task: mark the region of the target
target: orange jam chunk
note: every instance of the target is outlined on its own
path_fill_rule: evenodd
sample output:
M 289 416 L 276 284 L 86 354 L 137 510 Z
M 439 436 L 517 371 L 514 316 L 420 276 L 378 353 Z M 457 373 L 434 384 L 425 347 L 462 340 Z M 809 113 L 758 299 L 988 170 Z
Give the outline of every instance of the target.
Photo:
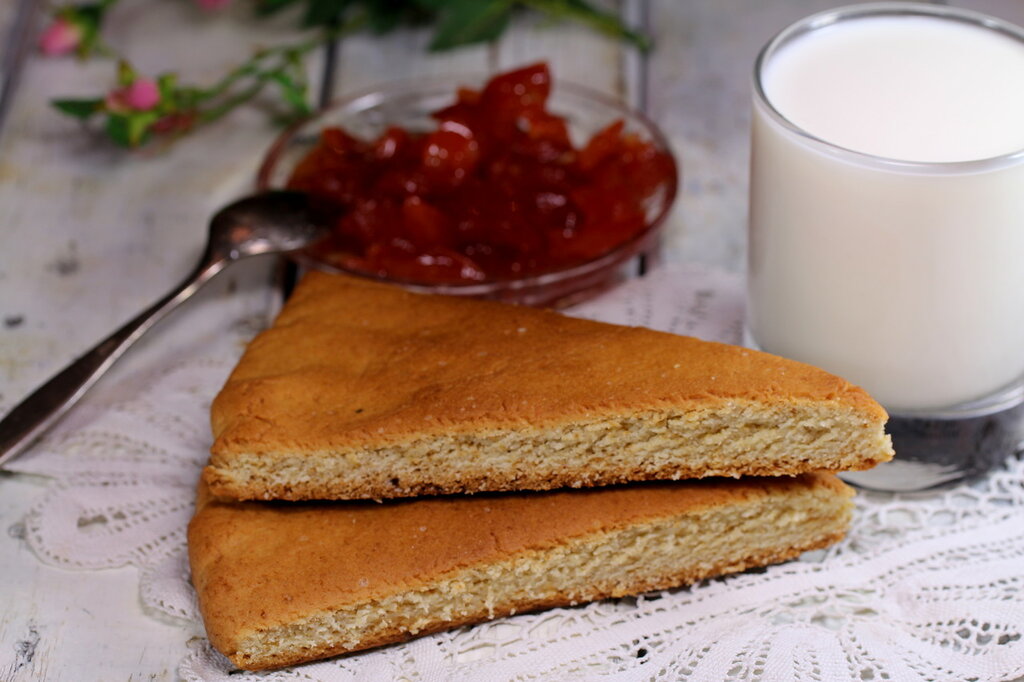
M 668 154 L 625 129 L 622 121 L 613 122 L 578 150 L 571 142 L 566 120 L 546 110 L 552 80 L 547 65 L 539 64 L 496 76 L 481 90 L 460 89 L 453 104 L 434 113 L 437 130 L 419 134 L 392 126 L 376 140 L 359 140 L 338 127 L 324 130 L 317 146 L 297 165 L 288 186 L 324 198 L 339 208 L 332 239 L 317 256 L 332 265 L 389 278 L 426 283 L 451 283 L 505 280 L 562 269 L 597 258 L 643 231 L 647 225 L 647 202 L 674 177 L 674 163 Z

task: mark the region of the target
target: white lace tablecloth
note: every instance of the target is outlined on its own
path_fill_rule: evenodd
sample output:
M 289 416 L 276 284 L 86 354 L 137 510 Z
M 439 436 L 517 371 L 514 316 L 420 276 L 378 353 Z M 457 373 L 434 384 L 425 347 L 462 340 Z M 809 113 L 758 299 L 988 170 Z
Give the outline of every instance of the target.
M 939 493 L 915 495 L 859 494 L 853 528 L 843 543 L 792 562 L 671 591 L 525 615 L 426 637 L 404 644 L 271 673 L 239 673 L 205 641 L 188 571 L 185 538 L 197 478 L 211 442 L 207 418 L 209 404 L 238 356 L 247 330 L 218 328 L 157 370 L 136 374 L 89 396 L 49 438 L 9 468 L 53 477 L 52 484 L 24 520 L 27 541 L 42 562 L 92 571 L 131 564 L 138 568 L 141 598 L 154 617 L 170 616 L 194 633 L 178 672 L 186 680 L 526 680 L 530 679 L 703 680 L 1010 680 L 1024 676 L 1024 463 L 1016 456 L 983 481 Z M 735 276 L 691 266 L 660 270 L 574 310 L 572 314 L 731 342 L 739 342 L 743 289 Z

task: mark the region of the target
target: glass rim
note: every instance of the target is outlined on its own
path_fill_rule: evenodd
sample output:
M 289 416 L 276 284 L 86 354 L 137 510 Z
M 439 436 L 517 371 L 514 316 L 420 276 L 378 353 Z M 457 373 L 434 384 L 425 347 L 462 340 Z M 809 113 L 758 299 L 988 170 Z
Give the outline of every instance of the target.
M 949 162 L 927 162 L 903 160 L 855 150 L 830 142 L 809 132 L 790 120 L 777 109 L 764 91 L 762 77 L 765 65 L 780 48 L 804 35 L 846 21 L 872 17 L 893 16 L 920 16 L 953 20 L 995 32 L 1024 44 L 1024 29 L 1010 22 L 977 11 L 948 6 L 916 2 L 876 2 L 844 6 L 819 12 L 800 19 L 781 30 L 762 48 L 755 59 L 753 71 L 753 89 L 755 105 L 765 112 L 771 120 L 819 151 L 853 163 L 896 172 L 949 175 L 985 172 L 1015 165 L 1024 161 L 1024 148 L 991 157 Z

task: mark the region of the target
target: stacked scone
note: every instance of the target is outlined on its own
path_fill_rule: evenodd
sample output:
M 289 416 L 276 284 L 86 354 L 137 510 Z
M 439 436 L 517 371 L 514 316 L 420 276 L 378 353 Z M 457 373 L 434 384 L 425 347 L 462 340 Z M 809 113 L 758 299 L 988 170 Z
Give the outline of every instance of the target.
M 830 472 L 868 468 L 892 457 L 883 409 L 862 390 L 816 368 L 754 351 L 646 330 L 573 319 L 549 311 L 410 293 L 396 287 L 314 272 L 305 278 L 271 329 L 254 339 L 212 407 L 214 445 L 189 533 L 192 572 L 210 641 L 241 669 L 278 667 L 402 640 L 421 634 L 529 610 L 666 588 L 787 559 L 840 540 L 850 521 L 852 492 Z

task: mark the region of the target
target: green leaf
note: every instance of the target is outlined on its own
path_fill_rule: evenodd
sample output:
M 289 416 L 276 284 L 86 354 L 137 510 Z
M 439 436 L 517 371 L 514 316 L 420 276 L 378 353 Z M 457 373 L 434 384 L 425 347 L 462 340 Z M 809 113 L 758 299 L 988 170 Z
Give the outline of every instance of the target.
M 302 20 L 302 27 L 309 27 L 325 25 L 332 25 L 339 21 L 344 12 L 351 5 L 351 0 L 307 0 L 307 7 L 306 12 Z
M 627 40 L 643 50 L 648 50 L 652 46 L 649 37 L 633 30 L 626 26 L 617 15 L 598 9 L 585 0 L 518 0 L 521 4 L 546 14 L 554 18 L 577 21 L 609 36 Z
M 101 24 L 106 10 L 106 6 L 98 3 L 74 6 L 69 8 L 81 26 L 96 31 Z
M 278 12 L 292 5 L 296 4 L 300 0 L 258 0 L 256 7 L 256 12 L 257 16 L 267 16 Z
M 444 4 L 436 31 L 429 48 L 434 51 L 439 51 L 470 44 L 490 41 L 495 39 L 507 28 L 513 5 L 513 0 L 454 0 Z
M 103 99 L 58 99 L 51 101 L 51 105 L 63 113 L 70 116 L 84 120 L 88 118 L 101 109 L 103 103 Z
M 118 62 L 117 81 L 118 85 L 124 87 L 132 84 L 137 79 L 137 73 L 130 64 L 130 63 L 124 60 Z
M 297 114 L 306 115 L 313 112 L 307 101 L 306 89 L 304 84 L 298 82 L 283 72 L 275 72 L 268 75 L 270 79 L 277 83 L 280 87 L 283 96 L 286 102 L 294 109 Z
M 368 25 L 373 32 L 379 34 L 387 33 L 402 24 L 416 24 L 433 17 L 435 13 L 429 11 L 414 0 L 360 0 Z
M 180 110 L 191 110 L 196 108 L 198 104 L 202 101 L 205 91 L 199 88 L 190 86 L 176 87 L 173 93 L 173 97 L 169 101 L 174 103 L 173 109 Z
M 138 113 L 134 112 L 127 114 L 112 114 L 108 116 L 106 127 L 107 134 L 113 141 L 122 146 L 132 148 L 140 146 L 148 140 L 151 125 L 157 120 L 157 115 L 150 112 Z
M 161 97 L 161 101 L 172 101 L 177 87 L 177 75 L 173 73 L 166 73 L 160 75 L 157 79 L 157 84 Z

